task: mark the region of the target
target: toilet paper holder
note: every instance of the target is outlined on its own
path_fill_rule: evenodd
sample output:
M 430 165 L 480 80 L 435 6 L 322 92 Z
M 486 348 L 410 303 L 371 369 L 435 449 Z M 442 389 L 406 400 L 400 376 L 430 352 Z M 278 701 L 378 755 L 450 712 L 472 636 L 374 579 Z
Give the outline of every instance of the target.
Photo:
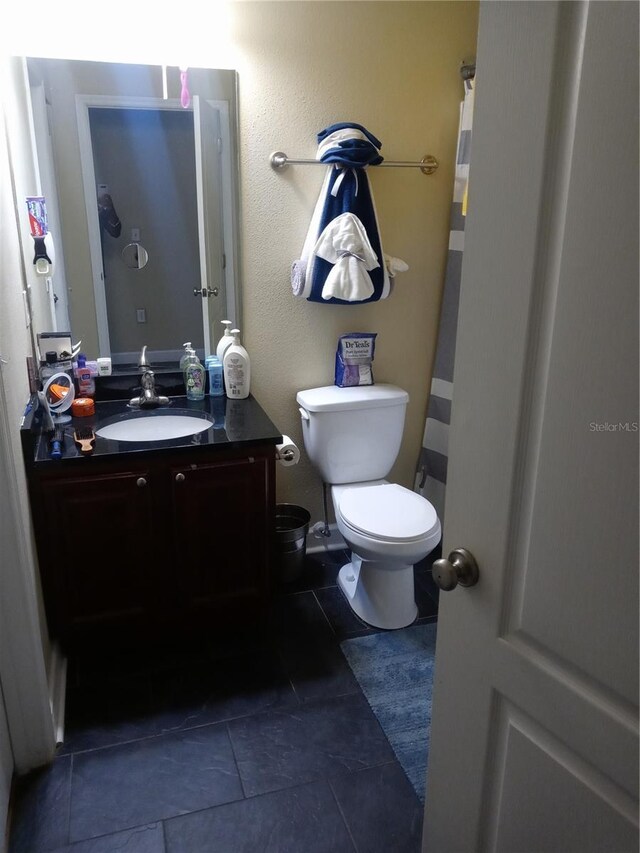
M 296 465 L 300 459 L 300 452 L 294 441 L 288 435 L 282 435 L 282 443 L 276 445 L 276 458 L 279 463 L 286 467 Z

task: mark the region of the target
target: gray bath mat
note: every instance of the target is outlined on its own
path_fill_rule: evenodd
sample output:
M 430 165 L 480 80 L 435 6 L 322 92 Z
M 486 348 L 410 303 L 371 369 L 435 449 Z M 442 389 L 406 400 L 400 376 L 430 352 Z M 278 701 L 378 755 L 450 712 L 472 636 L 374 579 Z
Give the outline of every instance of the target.
M 371 707 L 406 773 L 420 799 L 424 804 L 431 712 L 433 668 L 435 652 L 436 624 L 430 623 L 346 640 L 341 643 L 342 650 Z

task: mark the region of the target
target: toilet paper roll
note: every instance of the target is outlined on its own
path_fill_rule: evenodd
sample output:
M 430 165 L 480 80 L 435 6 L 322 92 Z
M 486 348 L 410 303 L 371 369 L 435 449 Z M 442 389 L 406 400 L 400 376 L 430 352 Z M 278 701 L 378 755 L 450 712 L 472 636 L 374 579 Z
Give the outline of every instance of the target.
M 278 462 L 284 467 L 288 467 L 297 464 L 300 459 L 300 450 L 290 437 L 284 434 L 282 443 L 276 445 L 276 454 Z

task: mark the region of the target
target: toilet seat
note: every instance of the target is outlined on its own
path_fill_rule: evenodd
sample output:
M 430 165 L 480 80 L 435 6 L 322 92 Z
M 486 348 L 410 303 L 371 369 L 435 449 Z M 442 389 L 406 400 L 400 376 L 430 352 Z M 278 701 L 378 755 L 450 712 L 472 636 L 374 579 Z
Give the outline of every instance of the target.
M 347 487 L 339 496 L 338 507 L 343 523 L 352 530 L 371 539 L 387 542 L 408 543 L 419 541 L 430 535 L 440 525 L 434 507 L 423 497 L 397 484 L 387 483 L 379 483 L 374 485 Z

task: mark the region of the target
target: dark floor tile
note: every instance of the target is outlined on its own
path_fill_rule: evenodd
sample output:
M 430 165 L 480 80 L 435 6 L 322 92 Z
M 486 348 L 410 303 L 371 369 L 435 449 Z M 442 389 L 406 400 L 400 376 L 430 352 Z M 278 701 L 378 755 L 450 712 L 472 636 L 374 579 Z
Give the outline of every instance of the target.
M 361 693 L 305 705 L 291 713 L 270 712 L 233 721 L 229 725 L 229 731 L 245 794 L 251 796 L 324 778 L 345 770 L 354 770 L 390 761 L 395 757 L 378 722 Z
M 290 788 L 166 821 L 167 853 L 209 853 L 214 850 L 218 853 L 353 853 L 354 848 L 331 791 L 325 781 Z
M 331 779 L 330 783 L 359 853 L 420 853 L 423 816 L 422 807 L 416 794 L 399 764 L 394 763 L 363 770 Z
M 331 586 L 336 584 L 338 571 L 344 564 L 350 560 L 350 556 L 347 551 L 341 549 L 336 551 L 322 552 L 307 555 L 302 569 L 298 578 L 290 582 L 278 584 L 278 593 L 289 593 L 307 591 Z
M 357 682 L 338 647 L 337 639 L 324 613 L 312 592 L 283 596 L 273 603 L 272 639 L 299 699 L 304 702 L 326 697 L 343 695 L 359 691 Z
M 11 853 L 37 853 L 67 844 L 69 837 L 69 812 L 71 769 L 71 757 L 58 757 L 50 765 L 45 768 L 34 771 L 16 781 L 13 794 L 14 798 L 9 849 Z
M 152 718 L 160 733 L 191 728 L 269 710 L 297 707 L 298 700 L 287 674 L 277 654 L 266 649 L 255 655 L 214 661 L 204 667 L 181 667 L 156 673 L 152 677 L 153 711 Z
M 337 639 L 334 637 L 326 642 L 307 642 L 303 639 L 282 641 L 278 647 L 284 665 L 299 700 L 304 703 L 330 697 L 343 696 L 359 692 L 359 686 L 337 643 Z
M 354 612 L 340 589 L 336 587 L 317 590 L 314 593 L 334 632 L 338 641 L 348 638 L 376 633 L 379 629 L 372 627 L 359 618 Z
M 76 841 L 110 833 L 242 798 L 243 794 L 226 727 L 221 724 L 75 755 L 71 788 L 70 841 Z
M 137 827 L 132 829 L 80 842 L 56 849 L 53 853 L 165 853 L 164 833 L 161 822 Z
M 153 709 L 150 682 L 147 675 L 133 676 L 117 681 L 84 684 L 67 688 L 64 740 L 58 754 L 66 754 L 130 741 L 158 733 L 151 717 Z
M 272 602 L 270 626 L 272 635 L 276 641 L 286 639 L 303 640 L 308 643 L 318 641 L 324 642 L 335 640 L 333 632 L 313 592 L 309 591 L 300 593 L 277 596 Z

